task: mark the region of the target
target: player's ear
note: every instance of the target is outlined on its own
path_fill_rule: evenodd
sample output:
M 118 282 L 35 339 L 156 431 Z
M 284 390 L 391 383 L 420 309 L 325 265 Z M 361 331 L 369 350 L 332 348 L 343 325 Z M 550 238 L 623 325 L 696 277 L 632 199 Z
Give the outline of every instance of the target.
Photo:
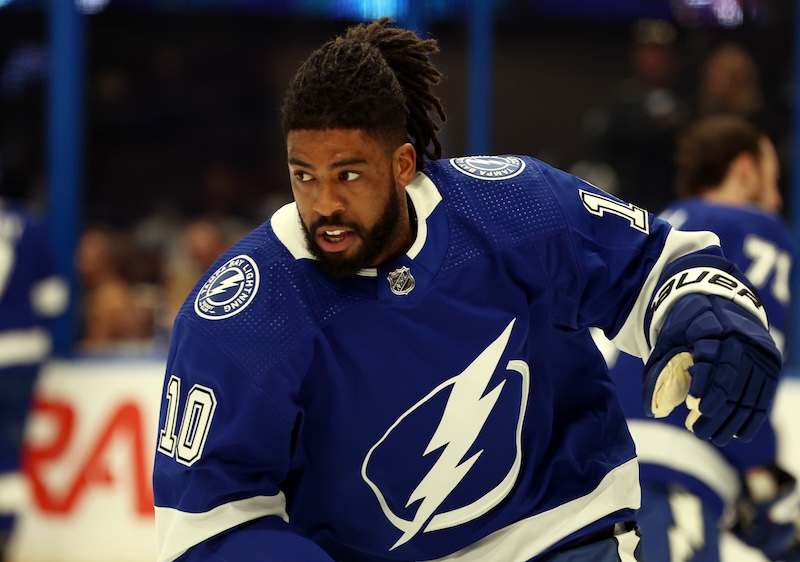
M 393 154 L 393 171 L 397 184 L 404 186 L 410 184 L 416 174 L 416 151 L 411 143 L 404 143 L 395 150 Z
M 731 163 L 731 170 L 739 181 L 745 183 L 751 180 L 752 176 L 757 174 L 758 163 L 754 153 L 747 151 L 743 151 L 736 156 Z
M 759 176 L 758 161 L 756 157 L 752 152 L 744 151 L 737 155 L 732 162 L 730 168 L 729 173 L 733 175 L 741 192 L 741 196 L 748 200 L 755 196 L 754 190 L 756 190 L 759 182 Z

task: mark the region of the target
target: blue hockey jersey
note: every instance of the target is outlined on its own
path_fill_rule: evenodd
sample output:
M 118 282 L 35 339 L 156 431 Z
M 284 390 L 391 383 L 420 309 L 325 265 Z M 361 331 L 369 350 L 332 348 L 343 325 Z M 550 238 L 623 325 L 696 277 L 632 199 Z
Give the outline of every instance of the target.
M 766 422 L 752 442 L 744 444 L 734 440 L 722 448 L 695 438 L 683 427 L 688 408 L 679 406 L 667 417 L 656 420 L 645 416 L 640 391 L 634 387 L 642 378 L 643 364 L 640 358 L 613 352 L 607 353 L 613 379 L 618 382 L 623 406 L 636 442 L 642 479 L 680 483 L 720 511 L 738 497 L 742 474 L 749 468 L 774 462 L 776 455 L 776 439 L 772 426 Z M 680 230 L 711 230 L 719 236 L 725 256 L 738 266 L 758 290 L 769 320 L 770 333 L 781 351 L 789 325 L 790 280 L 792 265 L 792 243 L 789 231 L 779 218 L 754 207 L 741 207 L 716 204 L 697 198 L 677 200 L 659 215 Z
M 45 223 L 40 215 L 24 204 L 0 199 L 0 369 L 38 365 L 49 356 L 51 349 L 51 339 L 48 325 L 51 319 L 63 313 L 67 304 L 68 292 L 64 280 L 56 272 Z
M 154 475 L 159 560 L 338 560 L 352 562 L 401 560 L 526 561 L 590 530 L 633 519 L 641 500 L 634 447 L 604 362 L 588 331 L 600 326 L 631 354 L 647 355 L 653 346 L 648 308 L 667 266 L 673 273 L 690 254 L 693 267 L 722 255 L 715 234 L 686 233 L 567 174 L 526 156 L 456 158 L 430 162 L 406 189 L 419 221 L 415 241 L 406 254 L 341 282 L 325 276 L 307 250 L 296 206 L 290 203 L 225 253 L 193 290 L 176 319 L 164 383 Z

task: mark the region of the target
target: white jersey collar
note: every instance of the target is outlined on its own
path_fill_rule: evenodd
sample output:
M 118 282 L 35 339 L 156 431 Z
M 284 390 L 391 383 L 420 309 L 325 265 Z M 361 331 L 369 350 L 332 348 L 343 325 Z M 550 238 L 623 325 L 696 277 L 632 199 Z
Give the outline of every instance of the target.
M 425 245 L 428 234 L 428 226 L 427 219 L 442 199 L 441 195 L 434 183 L 424 173 L 418 172 L 413 181 L 405 188 L 417 215 L 417 230 L 415 241 L 406 253 L 410 259 L 414 259 L 420 252 Z M 292 202 L 283 206 L 274 213 L 270 220 L 270 225 L 278 240 L 282 243 L 295 259 L 315 259 L 307 247 L 304 231 L 297 208 L 296 203 Z M 368 277 L 374 277 L 378 274 L 376 268 L 364 268 L 357 275 Z

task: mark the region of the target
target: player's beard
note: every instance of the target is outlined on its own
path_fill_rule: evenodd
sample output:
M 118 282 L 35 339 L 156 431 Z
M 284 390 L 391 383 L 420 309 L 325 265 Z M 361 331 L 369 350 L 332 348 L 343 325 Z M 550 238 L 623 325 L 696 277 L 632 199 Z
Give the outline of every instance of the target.
M 336 215 L 322 218 L 309 227 L 303 223 L 307 247 L 309 251 L 317 260 L 322 269 L 330 276 L 337 279 L 344 279 L 352 276 L 362 269 L 373 266 L 378 258 L 391 244 L 397 233 L 400 220 L 400 201 L 396 183 L 392 177 L 391 183 L 390 198 L 384 210 L 377 223 L 370 230 L 364 230 L 359 224 L 347 223 L 337 219 Z M 361 245 L 353 256 L 346 257 L 341 253 L 324 251 L 317 242 L 314 234 L 322 226 L 344 226 L 352 230 L 354 235 L 361 239 Z

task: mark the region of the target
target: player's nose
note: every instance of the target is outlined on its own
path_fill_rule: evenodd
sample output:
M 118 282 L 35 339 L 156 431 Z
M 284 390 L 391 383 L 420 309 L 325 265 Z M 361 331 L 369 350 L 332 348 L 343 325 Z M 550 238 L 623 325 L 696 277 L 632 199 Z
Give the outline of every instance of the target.
M 344 202 L 337 188 L 332 182 L 326 181 L 320 181 L 319 186 L 314 196 L 314 203 L 313 210 L 322 216 L 331 216 L 344 210 Z

